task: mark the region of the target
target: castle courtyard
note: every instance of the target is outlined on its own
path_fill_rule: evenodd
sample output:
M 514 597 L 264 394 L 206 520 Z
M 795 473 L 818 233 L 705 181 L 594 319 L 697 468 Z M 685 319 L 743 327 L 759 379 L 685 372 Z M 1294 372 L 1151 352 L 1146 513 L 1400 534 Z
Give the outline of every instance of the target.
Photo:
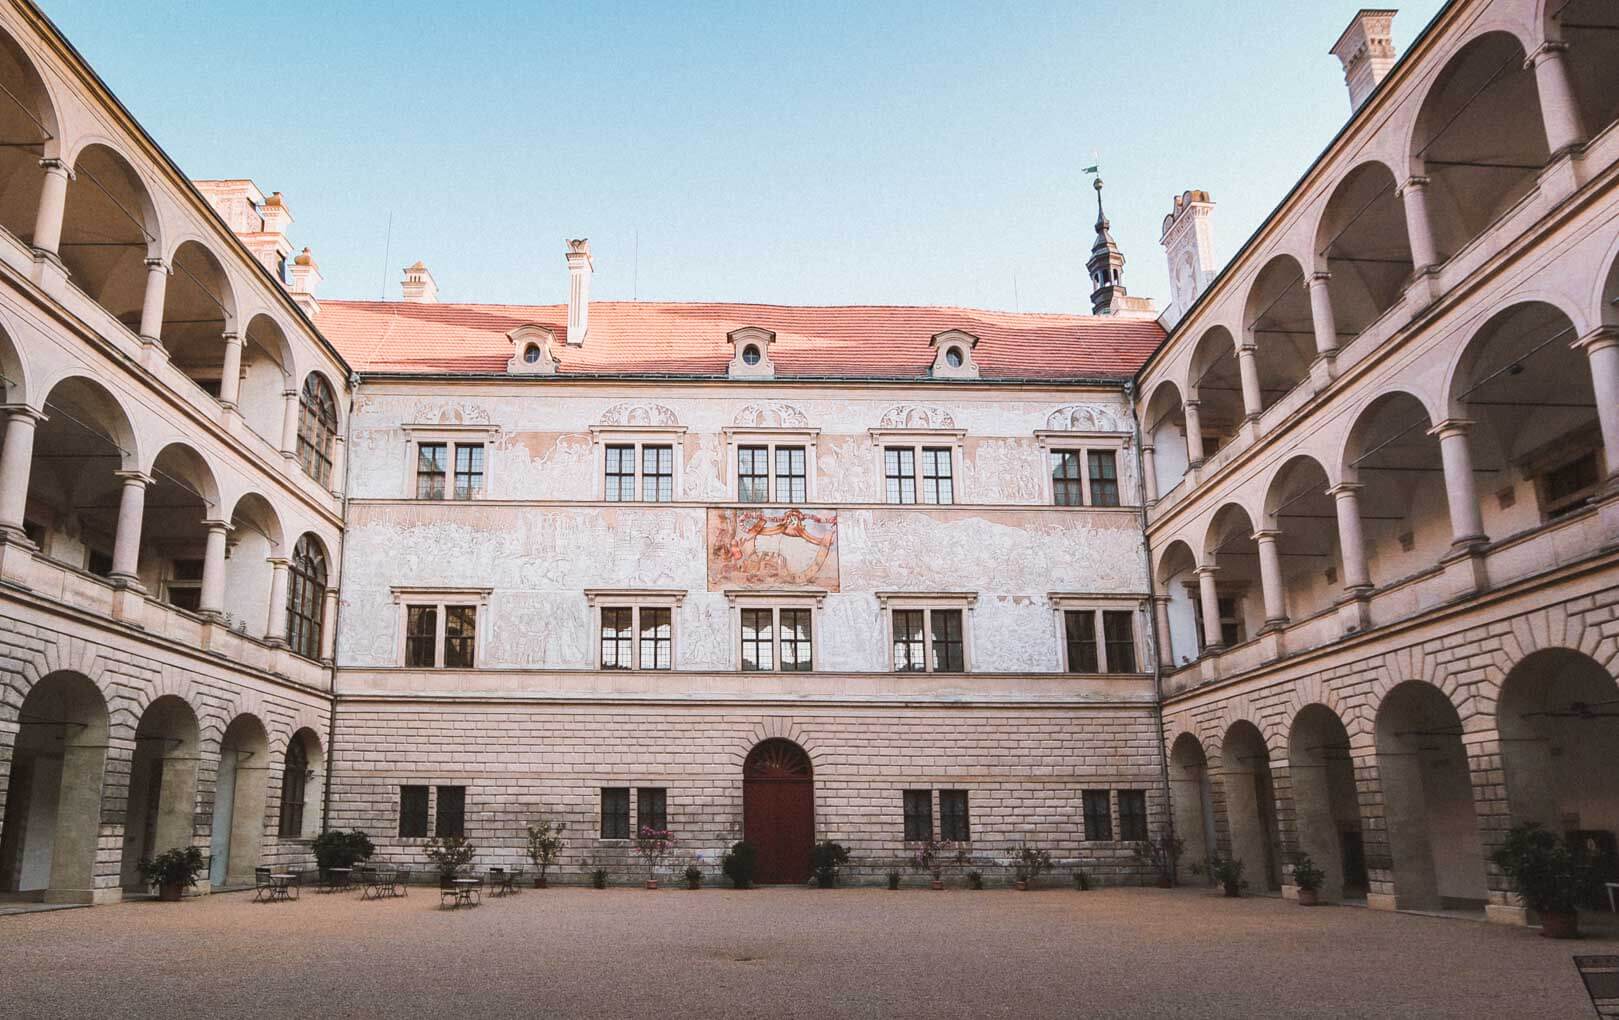
M 174 904 L 133 901 L 102 909 L 75 909 L 0 918 L 0 973 L 6 974 L 5 1014 L 32 1018 L 162 1014 L 167 1017 L 332 1016 L 632 1016 L 679 1017 L 1234 1016 L 1573 1017 L 1592 1013 L 1571 956 L 1619 951 L 1611 933 L 1569 942 L 1541 939 L 1521 928 L 1345 907 L 1307 909 L 1271 896 L 1228 900 L 1205 888 L 939 892 L 924 890 L 594 890 L 574 887 L 527 891 L 470 909 L 441 910 L 430 888 L 413 888 L 407 898 L 361 902 L 356 895 L 306 895 L 291 904 L 254 904 L 247 893 L 218 894 Z

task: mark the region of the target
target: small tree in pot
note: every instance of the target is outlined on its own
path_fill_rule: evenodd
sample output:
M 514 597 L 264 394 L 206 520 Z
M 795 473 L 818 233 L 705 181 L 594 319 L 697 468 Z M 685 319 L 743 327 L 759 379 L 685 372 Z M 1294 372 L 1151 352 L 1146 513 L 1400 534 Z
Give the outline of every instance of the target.
M 1053 865 L 1050 853 L 1043 849 L 1024 842 L 1014 854 L 1012 860 L 1015 876 L 1015 888 L 1020 891 L 1026 891 L 1031 883 L 1043 872 L 1051 870 Z
M 1503 843 L 1491 856 L 1491 861 L 1502 871 L 1525 906 L 1535 911 L 1541 923 L 1541 935 L 1550 938 L 1574 938 L 1578 936 L 1578 910 L 1594 903 L 1599 881 L 1593 868 L 1578 861 L 1565 843 L 1535 822 L 1512 827 Z
M 732 881 L 734 889 L 747 889 L 751 887 L 757 859 L 757 849 L 750 843 L 744 840 L 736 842 L 722 859 L 722 872 Z
M 1170 888 L 1174 886 L 1178 863 L 1184 848 L 1183 842 L 1166 833 L 1157 839 L 1141 841 L 1134 846 L 1133 853 L 1138 862 L 1152 868 L 1156 876 L 1156 884 L 1161 888 Z
M 422 849 L 440 875 L 441 887 L 448 884 L 466 868 L 476 856 L 477 850 L 476 846 L 460 836 L 435 837 L 424 842 Z
M 565 822 L 557 822 L 543 817 L 527 826 L 527 854 L 538 871 L 534 879 L 534 887 L 544 889 L 548 884 L 547 873 L 549 867 L 558 861 L 564 842 Z
M 373 843 L 363 831 L 355 830 L 348 832 L 333 829 L 322 832 L 311 843 L 311 849 L 315 857 L 322 880 L 329 878 L 329 870 L 335 868 L 351 868 L 361 861 L 369 860 L 376 852 Z
M 1296 857 L 1293 868 L 1293 879 L 1298 891 L 1298 903 L 1302 906 L 1314 906 L 1319 904 L 1319 889 L 1326 876 L 1323 870 L 1315 866 L 1309 854 L 1300 852 Z
M 201 851 L 195 846 L 165 850 L 154 858 L 142 860 L 139 865 L 143 881 L 157 888 L 159 901 L 177 901 L 181 899 L 185 889 L 196 885 L 196 876 L 202 871 L 204 863 Z
M 839 843 L 829 840 L 823 840 L 815 845 L 811 853 L 811 864 L 818 886 L 823 889 L 832 888 L 836 885 L 840 870 L 849 860 L 849 851 Z
M 685 867 L 684 876 L 687 882 L 688 889 L 693 890 L 697 890 L 701 888 L 701 884 L 703 873 L 701 869 L 695 862 Z
M 1224 859 L 1217 856 L 1211 859 L 1209 868 L 1211 876 L 1222 885 L 1225 896 L 1235 898 L 1241 896 L 1242 876 L 1244 865 L 1240 859 Z
M 642 826 L 637 835 L 635 842 L 636 850 L 641 856 L 646 867 L 646 889 L 657 890 L 656 870 L 667 857 L 676 840 L 672 830 Z
M 914 871 L 930 873 L 931 879 L 931 887 L 935 890 L 943 889 L 942 875 L 944 859 L 953 844 L 946 841 L 930 839 L 919 843 L 910 858 L 910 866 Z

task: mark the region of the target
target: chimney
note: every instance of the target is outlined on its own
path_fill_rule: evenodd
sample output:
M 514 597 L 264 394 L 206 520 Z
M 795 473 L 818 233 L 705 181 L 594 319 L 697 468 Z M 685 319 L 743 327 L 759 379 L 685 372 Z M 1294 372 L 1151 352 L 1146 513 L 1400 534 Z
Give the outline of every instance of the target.
M 570 284 L 566 343 L 571 346 L 582 346 L 588 333 L 590 281 L 594 269 L 587 238 L 566 240 L 567 250 L 565 254 L 570 276 Z
M 402 284 L 402 298 L 404 302 L 419 303 L 436 303 L 437 287 L 433 276 L 422 261 L 420 260 L 405 269 Z
M 1160 243 L 1165 249 L 1171 288 L 1171 301 L 1162 320 L 1168 329 L 1183 317 L 1216 274 L 1210 215 L 1214 204 L 1207 191 L 1187 190 L 1174 198 L 1172 211 L 1164 219 Z
M 294 300 L 306 314 L 312 317 L 319 314 L 320 309 L 315 297 L 315 292 L 322 281 L 322 277 L 309 249 L 306 245 L 294 259 L 290 268 L 288 290 Z
M 1359 109 L 1397 60 L 1391 34 L 1391 24 L 1398 11 L 1391 9 L 1362 9 L 1357 13 L 1330 52 L 1339 58 L 1343 67 L 1353 113 Z
M 280 191 L 275 191 L 265 200 L 260 209 L 264 232 L 284 236 L 293 219 Z

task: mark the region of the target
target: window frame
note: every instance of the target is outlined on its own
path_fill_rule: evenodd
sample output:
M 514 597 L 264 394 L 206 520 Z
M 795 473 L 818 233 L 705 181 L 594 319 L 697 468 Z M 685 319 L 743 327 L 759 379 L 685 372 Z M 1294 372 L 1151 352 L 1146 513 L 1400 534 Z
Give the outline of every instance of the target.
M 334 477 L 337 460 L 337 444 L 343 442 L 335 389 L 322 373 L 312 370 L 306 376 L 298 391 L 297 400 L 299 406 L 294 458 L 305 475 L 328 491 L 341 481 Z
M 1123 842 L 1140 842 L 1150 839 L 1150 818 L 1147 792 L 1144 788 L 1117 789 L 1115 797 L 1118 813 L 1118 839 Z M 1132 835 L 1127 829 L 1127 818 L 1133 826 L 1139 820 L 1139 835 Z M 1141 810 L 1127 812 L 1125 807 L 1127 799 L 1133 803 L 1139 803 Z
M 310 532 L 306 532 L 294 542 L 292 552 L 287 561 L 285 645 L 291 652 L 307 659 L 318 661 L 325 649 L 327 626 L 336 622 L 327 619 L 327 598 L 332 589 L 329 557 L 325 544 Z M 308 611 L 300 611 L 300 597 L 303 607 Z
M 1125 466 L 1131 439 L 1128 433 L 1103 433 L 1037 430 L 1035 435 L 1041 451 L 1044 504 L 1049 506 L 1109 510 L 1139 509 L 1134 500 L 1135 493 L 1127 490 Z M 1098 506 L 1093 495 L 1090 473 L 1090 458 L 1092 453 L 1112 453 L 1114 461 L 1115 485 L 1118 491 L 1118 504 Z M 1056 454 L 1071 453 L 1078 455 L 1081 503 L 1057 503 L 1053 461 Z
M 963 788 L 953 788 L 938 790 L 939 806 L 939 839 L 962 844 L 972 841 L 970 798 L 969 791 Z M 946 806 L 947 802 L 959 797 L 961 811 L 953 814 Z M 959 825 L 959 829 L 952 826 L 952 819 Z
M 1149 651 L 1144 642 L 1149 629 L 1146 615 L 1151 609 L 1146 594 L 1133 594 L 1051 592 L 1046 596 L 1054 614 L 1054 633 L 1059 649 L 1059 671 L 1066 674 L 1081 675 L 1141 675 L 1144 671 L 1141 667 L 1150 660 L 1145 655 Z M 1075 669 L 1067 636 L 1067 623 L 1069 613 L 1089 614 L 1091 618 L 1092 635 L 1096 643 L 1098 668 L 1096 674 Z M 1108 654 L 1104 613 L 1129 612 L 1131 619 L 1131 645 L 1135 669 L 1127 672 L 1115 669 Z
M 872 502 L 879 505 L 928 507 L 969 505 L 964 488 L 964 429 L 907 429 L 873 428 L 868 430 L 875 452 L 874 463 L 875 497 Z M 911 450 L 913 467 L 911 476 L 916 496 L 915 503 L 889 502 L 887 487 L 886 454 L 890 448 L 907 448 Z M 925 451 L 948 450 L 952 499 L 947 503 L 926 501 Z
M 635 812 L 632 833 L 638 835 L 642 828 L 650 827 L 668 830 L 668 792 L 667 787 L 634 787 Z M 656 801 L 656 805 L 651 820 L 646 817 L 648 800 Z M 653 825 L 654 820 L 660 824 Z
M 406 424 L 401 427 L 406 434 L 404 478 L 404 498 L 424 502 L 475 502 L 488 499 L 494 475 L 493 469 L 495 460 L 492 456 L 500 430 L 498 426 L 481 424 L 455 425 L 429 424 Z M 418 496 L 418 463 L 420 446 L 442 444 L 446 447 L 443 497 Z M 476 494 L 463 498 L 457 497 L 455 483 L 460 447 L 483 447 L 482 464 L 482 486 Z
M 429 669 L 481 669 L 487 634 L 491 588 L 431 588 L 396 586 L 390 590 L 396 609 L 396 645 L 394 661 L 402 668 L 422 670 Z M 475 612 L 474 628 L 472 633 L 473 653 L 471 665 L 446 666 L 446 641 L 450 608 L 472 608 Z M 410 638 L 409 625 L 411 608 L 435 608 L 433 665 L 410 665 L 408 655 Z
M 740 451 L 742 447 L 766 447 L 767 499 L 763 501 L 745 501 L 748 506 L 775 504 L 797 506 L 814 504 L 817 490 L 816 465 L 819 428 L 753 427 L 730 426 L 722 429 L 726 444 L 727 491 L 730 501 L 742 503 L 739 467 Z M 805 498 L 797 501 L 783 498 L 779 490 L 777 468 L 777 448 L 803 448 L 805 461 Z
M 770 591 L 731 589 L 724 592 L 731 607 L 734 652 L 733 667 L 738 672 L 767 674 L 816 672 L 819 668 L 821 647 L 821 609 L 825 600 L 825 593 L 812 592 Z M 783 610 L 801 610 L 810 612 L 810 669 L 782 669 L 782 645 L 781 615 Z M 743 652 L 743 614 L 747 611 L 769 611 L 771 615 L 771 643 L 772 667 L 768 669 L 750 669 L 746 667 Z
M 1115 829 L 1112 813 L 1113 809 L 1113 791 L 1108 788 L 1088 788 L 1081 791 L 1082 842 L 1116 842 Z M 1105 810 L 1101 812 L 1092 812 L 1093 798 L 1099 796 L 1105 800 Z M 1093 817 L 1099 817 L 1105 824 L 1105 832 L 1099 832 L 1092 825 Z
M 903 843 L 930 842 L 935 834 L 933 803 L 934 791 L 930 789 L 909 789 L 902 789 L 902 825 Z M 915 834 L 920 827 L 920 819 L 926 819 L 926 833 L 922 835 Z M 913 811 L 913 805 L 918 803 L 926 807 L 926 812 Z M 913 818 L 919 821 L 918 827 L 913 828 Z
M 634 802 L 632 796 L 632 788 L 628 786 L 604 786 L 599 788 L 597 801 L 598 811 L 598 839 L 609 840 L 628 841 L 634 837 Z M 624 834 L 609 833 L 607 828 L 608 812 L 608 798 L 610 794 L 617 796 L 622 793 L 623 805 Z M 620 815 L 616 810 L 612 813 L 615 819 Z
M 463 784 L 436 784 L 433 791 L 433 820 L 432 825 L 433 835 L 437 838 L 442 838 L 456 836 L 465 838 L 466 820 L 466 800 L 468 787 Z M 450 825 L 444 809 L 446 791 L 459 791 L 460 804 L 457 809 L 456 825 Z
M 400 839 L 426 839 L 432 829 L 431 788 L 430 784 L 410 783 L 401 783 L 399 787 L 399 803 L 397 832 Z M 406 831 L 407 816 L 406 811 L 406 791 L 421 791 L 420 831 Z M 417 820 L 413 813 L 409 818 L 413 822 Z
M 680 609 L 687 593 L 686 589 L 584 589 L 590 613 L 593 654 L 593 668 L 598 671 L 672 673 L 680 671 L 681 634 Z M 641 665 L 641 613 L 642 609 L 666 609 L 670 616 L 670 664 L 667 669 Z M 632 612 L 630 633 L 632 665 L 609 667 L 603 665 L 602 644 L 603 610 L 628 609 Z
M 657 426 L 641 425 L 628 426 L 610 425 L 595 425 L 590 427 L 593 442 L 596 498 L 603 502 L 659 505 L 683 502 L 683 477 L 686 427 L 682 425 Z M 609 446 L 633 446 L 634 479 L 632 500 L 610 499 L 607 490 L 607 450 Z M 669 500 L 645 500 L 645 447 L 667 446 L 671 448 L 671 483 Z
M 978 597 L 976 593 L 912 592 L 890 592 L 880 591 L 876 594 L 883 613 L 888 662 L 887 671 L 893 673 L 941 673 L 956 674 L 956 670 L 942 670 L 937 667 L 935 645 L 938 634 L 933 622 L 933 614 L 938 611 L 957 611 L 961 614 L 962 674 L 973 672 L 972 612 Z M 924 669 L 899 670 L 895 647 L 894 611 L 896 611 L 923 611 Z

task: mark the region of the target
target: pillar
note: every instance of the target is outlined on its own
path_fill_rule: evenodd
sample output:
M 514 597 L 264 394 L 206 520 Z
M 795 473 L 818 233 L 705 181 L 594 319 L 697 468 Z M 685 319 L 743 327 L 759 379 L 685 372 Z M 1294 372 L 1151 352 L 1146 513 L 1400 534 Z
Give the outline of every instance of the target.
M 1426 199 L 1426 189 L 1430 179 L 1423 176 L 1412 176 L 1398 189 L 1404 208 L 1409 243 L 1414 269 L 1418 273 L 1438 265 L 1439 261 Z
M 1600 425 L 1609 482 L 1619 478 L 1619 326 L 1604 326 L 1575 342 L 1572 346 L 1585 352 L 1592 380 Z
M 1260 530 L 1252 536 L 1257 545 L 1261 577 L 1262 595 L 1266 616 L 1265 625 L 1267 629 L 1284 625 L 1288 622 L 1285 596 L 1277 546 L 1277 540 L 1280 532 L 1276 530 Z
M 1553 158 L 1584 143 L 1586 135 L 1565 59 L 1568 43 L 1549 40 L 1541 45 L 1525 60 L 1525 66 L 1534 70 L 1542 117 L 1549 150 Z
M 268 561 L 272 567 L 272 578 L 265 637 L 268 644 L 281 645 L 286 644 L 287 624 L 287 604 L 288 560 L 284 557 L 270 557 Z
M 147 273 L 140 322 L 139 335 L 144 342 L 153 345 L 160 345 L 167 283 L 170 270 L 165 262 L 158 258 L 147 258 L 145 262 Z
M 1153 598 L 1155 613 L 1158 663 L 1161 671 L 1166 672 L 1174 668 L 1173 645 L 1170 629 L 1169 610 L 1170 597 L 1166 594 L 1156 594 Z
M 331 473 L 327 487 L 334 495 L 339 494 L 344 490 L 346 445 L 342 436 L 333 436 Z
M 1236 350 L 1240 375 L 1242 396 L 1245 409 L 1245 419 L 1250 420 L 1258 419 L 1263 410 L 1263 401 L 1259 380 L 1256 357 L 1257 347 L 1251 343 L 1245 343 L 1237 346 Z
M 38 161 L 44 172 L 39 206 L 37 210 L 33 236 L 33 247 L 36 252 L 41 252 L 59 260 L 59 247 L 64 217 L 67 186 L 73 174 L 68 165 L 60 159 L 47 157 Z
M 1142 444 L 1143 484 L 1146 505 L 1150 507 L 1154 506 L 1159 498 L 1158 484 L 1156 474 L 1154 445 L 1149 444 Z
M 1328 490 L 1335 500 L 1335 505 L 1343 570 L 1343 584 L 1345 589 L 1352 592 L 1370 588 L 1369 571 L 1366 559 L 1361 517 L 1358 502 L 1358 494 L 1362 486 L 1357 483 L 1342 483 Z
M 219 401 L 224 407 L 235 408 L 238 404 L 240 387 L 242 344 L 241 338 L 236 332 L 228 331 L 223 334 L 224 352 Z
M 201 612 L 206 615 L 221 615 L 224 609 L 225 563 L 226 539 L 231 524 L 221 520 L 208 520 L 203 522 L 207 532 L 199 606 Z
M 336 588 L 327 588 L 324 594 L 320 648 L 320 659 L 329 664 L 335 660 L 335 629 L 338 606 L 338 592 Z
M 1319 356 L 1330 357 L 1336 356 L 1338 345 L 1335 318 L 1329 289 L 1330 273 L 1316 272 L 1311 275 L 1306 285 L 1310 303 L 1315 346 Z
M 1194 572 L 1199 580 L 1199 592 L 1202 609 L 1205 651 L 1216 651 L 1223 647 L 1217 589 L 1215 581 L 1216 567 L 1198 567 Z
M 46 419 L 43 414 L 26 407 L 16 406 L 4 409 L 6 424 L 3 443 L 0 447 L 0 532 L 13 539 L 23 537 L 23 528 L 35 433 L 38 422 Z
M 151 476 L 137 471 L 121 471 L 116 474 L 122 482 L 113 556 L 111 579 L 114 583 L 124 587 L 141 588 L 137 570 L 146 487 L 152 482 Z
M 1475 488 L 1467 434 L 1473 422 L 1463 419 L 1446 419 L 1429 431 L 1439 438 L 1447 498 L 1453 531 L 1453 546 L 1458 548 L 1484 542 L 1486 538 Z
M 283 391 L 284 404 L 282 433 L 280 451 L 283 457 L 289 459 L 297 459 L 297 439 L 300 407 L 298 390 L 293 389 Z
M 1199 413 L 1200 402 L 1196 400 L 1187 400 L 1183 405 L 1185 414 L 1188 466 L 1195 468 L 1204 462 L 1202 434 Z

